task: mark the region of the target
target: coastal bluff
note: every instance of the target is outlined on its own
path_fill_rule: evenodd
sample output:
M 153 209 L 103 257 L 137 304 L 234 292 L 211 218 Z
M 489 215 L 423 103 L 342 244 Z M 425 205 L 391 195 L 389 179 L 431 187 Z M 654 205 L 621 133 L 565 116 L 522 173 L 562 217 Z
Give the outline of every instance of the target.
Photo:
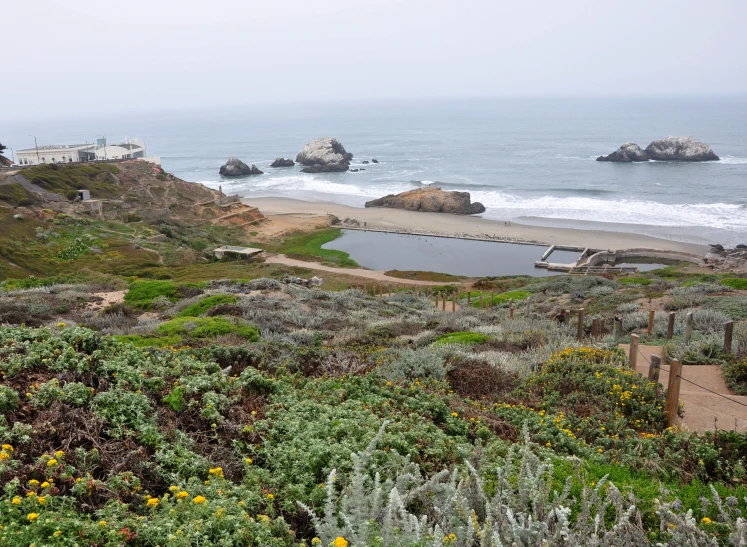
M 461 215 L 469 215 L 483 213 L 486 209 L 481 203 L 477 202 L 472 203 L 469 192 L 445 191 L 436 187 L 427 187 L 408 191 L 396 195 L 392 194 L 365 203 L 365 207 L 382 207 L 402 209 L 411 211 L 447 213 Z
M 716 161 L 720 159 L 709 146 L 691 137 L 677 137 L 669 136 L 652 142 L 644 149 L 641 149 L 636 143 L 630 142 L 624 144 L 617 150 L 609 155 L 597 157 L 597 161 L 616 162 L 645 162 L 650 160 L 665 161 L 699 162 L 704 161 Z

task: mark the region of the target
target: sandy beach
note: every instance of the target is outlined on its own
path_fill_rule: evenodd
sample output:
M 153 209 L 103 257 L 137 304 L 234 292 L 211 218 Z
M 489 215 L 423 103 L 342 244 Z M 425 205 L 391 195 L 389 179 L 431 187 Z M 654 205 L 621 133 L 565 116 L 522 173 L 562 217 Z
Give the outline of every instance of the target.
M 475 216 L 465 216 L 437 213 L 426 213 L 384 208 L 361 208 L 320 201 L 305 201 L 287 198 L 268 197 L 243 200 L 247 204 L 258 207 L 262 213 L 274 221 L 282 224 L 283 217 L 298 219 L 310 219 L 327 215 L 334 215 L 341 219 L 349 218 L 358 220 L 361 224 L 366 223 L 366 227 L 395 232 L 425 232 L 452 237 L 475 237 L 486 236 L 539 243 L 550 245 L 570 245 L 612 250 L 635 248 L 643 248 L 704 254 L 709 250 L 706 245 L 676 241 L 630 233 L 597 229 L 577 229 L 522 225 L 516 223 L 506 226 L 504 222 L 486 219 Z

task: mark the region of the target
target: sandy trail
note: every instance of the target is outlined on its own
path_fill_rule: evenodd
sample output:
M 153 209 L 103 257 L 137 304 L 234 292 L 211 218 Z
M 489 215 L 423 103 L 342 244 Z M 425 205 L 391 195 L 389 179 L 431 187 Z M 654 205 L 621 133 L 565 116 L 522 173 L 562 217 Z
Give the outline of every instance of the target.
M 569 245 L 608 249 L 645 248 L 686 252 L 704 255 L 708 250 L 707 246 L 693 243 L 685 243 L 643 235 L 598 229 L 578 229 L 532 226 L 513 223 L 507 227 L 504 222 L 473 216 L 466 216 L 438 213 L 423 213 L 396 209 L 352 207 L 328 202 L 312 202 L 286 198 L 270 197 L 243 201 L 257 207 L 266 215 L 296 217 L 296 221 L 303 217 L 307 223 L 312 215 L 323 217 L 334 215 L 341 219 L 348 217 L 358 220 L 361 224 L 366 223 L 366 227 L 391 231 L 415 231 L 441 234 L 445 236 L 486 236 L 550 244 Z
M 444 282 L 438 282 L 414 280 L 392 277 L 387 275 L 381 271 L 368 270 L 359 268 L 342 268 L 324 265 L 314 262 L 308 262 L 290 258 L 281 254 L 268 257 L 264 262 L 271 263 L 280 264 L 288 266 L 329 272 L 372 280 L 393 285 L 401 284 L 406 285 L 433 286 L 438 285 L 444 285 Z
M 734 430 L 747 433 L 747 406 L 742 406 L 739 402 L 747 405 L 747 396 L 734 395 L 728 388 L 724 380 L 720 365 L 683 365 L 680 393 L 680 400 L 684 405 L 685 412 L 681 422 L 687 429 L 700 432 L 712 431 L 716 428 L 724 430 Z M 640 353 L 638 356 L 637 371 L 647 377 L 651 354 L 662 355 L 662 346 L 639 346 Z M 668 365 L 662 364 L 659 381 L 665 388 L 668 384 Z M 697 384 L 737 402 L 733 402 L 683 380 L 688 379 Z M 629 353 L 629 345 L 621 343 L 620 347 Z
M 112 304 L 116 304 L 124 302 L 124 298 L 127 291 L 125 289 L 120 291 L 91 293 L 91 297 L 99 297 L 103 300 L 95 302 L 90 302 L 87 306 L 89 310 L 95 311 L 99 311 Z

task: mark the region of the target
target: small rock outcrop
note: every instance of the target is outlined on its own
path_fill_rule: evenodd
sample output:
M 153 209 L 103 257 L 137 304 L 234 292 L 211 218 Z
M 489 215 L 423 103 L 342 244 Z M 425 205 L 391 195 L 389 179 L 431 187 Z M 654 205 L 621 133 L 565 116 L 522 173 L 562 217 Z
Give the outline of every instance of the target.
M 649 158 L 645 151 L 636 144 L 631 142 L 629 142 L 624 144 L 616 151 L 606 156 L 599 156 L 596 161 L 623 162 L 645 162 L 649 160 Z
M 302 172 L 308 173 L 337 172 L 348 171 L 353 154 L 347 152 L 344 147 L 337 139 L 331 137 L 327 137 L 310 141 L 298 154 L 295 161 L 305 166 Z
M 372 163 L 377 164 L 380 162 L 376 159 L 374 157 L 371 161 Z
M 655 140 L 646 147 L 645 151 L 649 158 L 653 160 L 668 161 L 715 161 L 720 159 L 713 151 L 710 146 L 698 141 L 692 137 L 674 137 L 670 136 L 663 139 Z
M 485 211 L 485 207 L 480 202 L 471 203 L 469 192 L 444 191 L 436 187 L 428 187 L 408 191 L 395 195 L 390 195 L 374 200 L 365 203 L 365 207 L 386 207 L 425 212 L 438 212 L 465 215 L 478 214 Z
M 282 157 L 280 158 L 276 158 L 270 166 L 271 168 L 290 167 L 294 166 L 295 162 L 291 159 L 282 158 Z
M 226 177 L 234 177 L 250 175 L 256 175 L 263 174 L 263 172 L 257 168 L 254 164 L 250 167 L 242 161 L 235 157 L 230 157 L 226 164 L 220 167 L 219 174 Z
M 623 162 L 643 162 L 651 160 L 666 161 L 683 161 L 687 162 L 716 161 L 720 159 L 713 151 L 710 146 L 698 141 L 692 137 L 670 137 L 653 141 L 643 151 L 637 144 L 630 142 L 624 144 L 616 151 L 606 156 L 599 156 L 596 161 Z

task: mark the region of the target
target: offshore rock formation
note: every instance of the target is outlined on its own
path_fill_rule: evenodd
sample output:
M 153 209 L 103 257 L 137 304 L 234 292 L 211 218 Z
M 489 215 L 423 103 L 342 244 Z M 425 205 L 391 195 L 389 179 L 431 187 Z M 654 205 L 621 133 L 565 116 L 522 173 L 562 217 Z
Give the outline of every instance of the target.
M 382 198 L 366 202 L 365 207 L 386 207 L 425 212 L 438 212 L 465 215 L 477 214 L 485 211 L 485 207 L 479 202 L 471 203 L 469 192 L 444 191 L 436 187 L 428 187 L 408 191 L 395 195 L 388 195 Z
M 280 158 L 276 158 L 270 166 L 272 168 L 287 167 L 291 167 L 295 165 L 295 162 L 291 159 Z
M 338 140 L 331 137 L 327 137 L 310 141 L 298 154 L 295 161 L 307 167 L 301 170 L 306 173 L 335 172 L 348 171 L 353 154 L 347 152 L 343 146 Z
M 596 161 L 627 162 L 644 162 L 649 160 L 648 156 L 637 144 L 630 142 L 624 144 L 616 151 L 606 156 L 599 156 Z
M 649 158 L 653 160 L 668 161 L 715 161 L 720 159 L 713 151 L 710 146 L 698 141 L 692 137 L 674 137 L 670 136 L 663 139 L 656 140 L 647 146 L 645 151 Z
M 234 177 L 250 175 L 258 175 L 264 173 L 254 165 L 250 167 L 238 158 L 231 156 L 225 165 L 220 167 L 219 174 L 226 177 Z
M 674 137 L 670 136 L 663 139 L 656 140 L 651 143 L 643 150 L 636 144 L 631 142 L 623 144 L 618 150 L 606 156 L 599 156 L 596 161 L 625 162 L 643 162 L 651 160 L 696 162 L 705 161 L 716 161 L 720 159 L 713 151 L 710 146 L 698 141 L 692 137 Z

